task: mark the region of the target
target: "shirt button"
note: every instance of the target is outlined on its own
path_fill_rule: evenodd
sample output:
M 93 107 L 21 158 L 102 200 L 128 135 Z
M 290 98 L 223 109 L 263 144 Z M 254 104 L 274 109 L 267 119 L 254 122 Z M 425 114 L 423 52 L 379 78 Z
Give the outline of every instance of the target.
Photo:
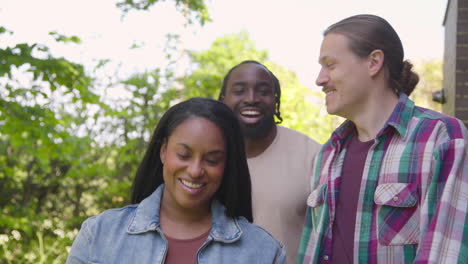
M 393 199 L 393 201 L 396 201 L 394 202 L 398 201 L 399 197 L 398 199 L 398 196 L 394 196 Z
M 325 260 L 329 260 L 329 256 L 328 255 L 324 255 L 323 259 Z

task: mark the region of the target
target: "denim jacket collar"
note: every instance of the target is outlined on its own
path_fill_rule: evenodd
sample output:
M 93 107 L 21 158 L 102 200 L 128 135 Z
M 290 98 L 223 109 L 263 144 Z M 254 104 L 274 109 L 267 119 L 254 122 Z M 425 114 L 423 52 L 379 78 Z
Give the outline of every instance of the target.
M 162 232 L 160 224 L 160 215 L 159 215 L 162 196 L 164 189 L 164 184 L 161 184 L 151 195 L 143 200 L 137 207 L 135 215 L 128 227 L 127 232 L 130 234 L 139 234 L 151 231 L 157 231 Z M 237 241 L 242 236 L 242 231 L 236 219 L 228 217 L 225 213 L 225 208 L 218 200 L 214 199 L 211 205 L 212 221 L 210 236 L 213 240 L 225 243 L 231 243 Z

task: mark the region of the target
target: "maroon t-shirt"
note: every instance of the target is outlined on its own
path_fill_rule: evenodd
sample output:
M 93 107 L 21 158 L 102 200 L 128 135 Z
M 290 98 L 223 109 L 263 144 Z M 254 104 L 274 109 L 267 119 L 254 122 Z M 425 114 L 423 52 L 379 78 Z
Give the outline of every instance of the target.
M 337 201 L 335 219 L 332 229 L 332 255 L 331 262 L 337 264 L 353 263 L 353 258 L 354 236 L 357 207 L 363 171 L 368 152 L 374 141 L 360 142 L 355 135 L 349 142 L 342 169 L 340 191 Z
M 165 261 L 165 264 L 181 264 L 179 263 L 196 264 L 197 262 L 197 253 L 200 248 L 206 240 L 209 234 L 210 230 L 201 235 L 197 237 L 190 239 L 178 239 L 172 238 L 166 235 L 165 236 L 168 241 L 168 249 Z

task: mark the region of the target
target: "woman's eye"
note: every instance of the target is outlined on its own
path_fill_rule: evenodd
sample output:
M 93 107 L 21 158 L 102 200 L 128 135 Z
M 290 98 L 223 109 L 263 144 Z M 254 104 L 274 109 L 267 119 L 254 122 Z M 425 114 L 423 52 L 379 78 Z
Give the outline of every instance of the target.
M 215 165 L 219 162 L 216 160 L 207 160 L 207 163 L 211 165 Z
M 182 154 L 178 153 L 177 155 L 180 159 L 185 160 L 189 158 L 190 156 L 187 154 Z
M 219 164 L 220 163 L 222 159 L 217 157 L 215 158 L 207 158 L 206 160 L 207 164 L 212 165 L 214 166 Z

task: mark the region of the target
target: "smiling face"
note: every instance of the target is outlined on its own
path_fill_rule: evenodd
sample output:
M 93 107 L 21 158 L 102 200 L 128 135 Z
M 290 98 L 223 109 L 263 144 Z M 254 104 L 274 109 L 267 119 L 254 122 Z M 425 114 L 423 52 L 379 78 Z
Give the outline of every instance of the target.
M 276 99 L 274 93 L 274 86 L 272 78 L 268 72 L 263 66 L 253 63 L 245 63 L 233 70 L 227 82 L 225 94 L 221 100 L 234 111 L 241 123 L 245 136 L 249 138 L 257 138 L 265 136 L 271 130 L 275 123 L 274 118 Z
M 222 130 L 212 122 L 204 118 L 194 117 L 186 120 L 176 127 L 165 143 L 161 146 L 160 155 L 163 165 L 163 175 L 165 186 L 163 197 L 163 203 L 175 209 L 184 211 L 191 210 L 209 210 L 211 200 L 221 184 L 223 178 L 226 159 L 226 149 L 224 136 Z
M 349 119 L 360 112 L 367 103 L 369 99 L 370 78 L 368 68 L 368 60 L 365 58 L 360 58 L 350 50 L 347 36 L 338 34 L 330 33 L 325 36 L 321 46 L 319 61 L 321 65 L 321 69 L 316 81 L 317 85 L 322 86 L 322 90 L 326 93 L 326 102 L 327 112 L 330 114 L 341 116 Z

